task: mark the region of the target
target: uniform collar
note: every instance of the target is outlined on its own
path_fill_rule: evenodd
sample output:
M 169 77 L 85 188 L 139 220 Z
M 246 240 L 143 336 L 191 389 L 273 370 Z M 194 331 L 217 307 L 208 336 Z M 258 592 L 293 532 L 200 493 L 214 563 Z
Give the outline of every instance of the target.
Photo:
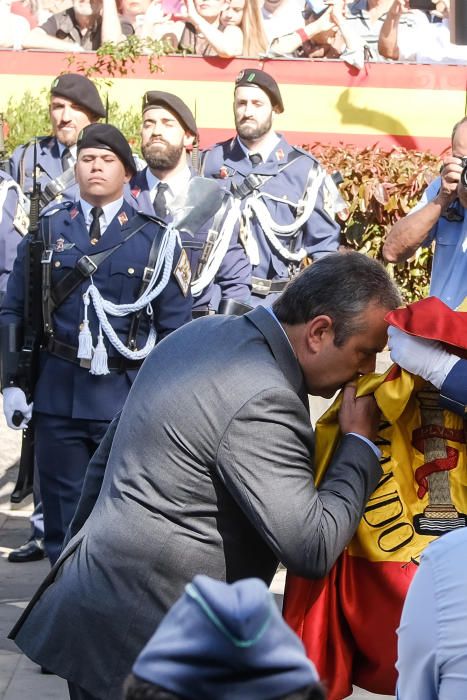
M 237 141 L 240 147 L 247 157 L 255 153 L 259 153 L 261 156 L 264 162 L 266 162 L 275 148 L 276 148 L 279 143 L 281 139 L 277 133 L 272 131 L 268 135 L 267 139 L 263 142 L 260 148 L 254 148 L 253 150 L 249 150 L 245 144 L 241 140 L 237 134 Z
M 168 185 L 168 190 L 166 194 L 166 200 L 168 205 L 170 206 L 170 204 L 177 195 L 186 190 L 188 184 L 192 177 L 192 175 L 188 166 L 186 166 L 183 170 L 165 179 L 163 182 Z M 154 175 L 148 167 L 147 167 L 145 172 L 149 193 L 152 201 L 155 197 L 157 188 L 161 180 Z
M 103 213 L 100 218 L 101 230 L 101 235 L 103 235 L 111 222 L 120 210 L 121 210 L 123 202 L 123 196 L 121 198 L 102 207 Z M 80 204 L 87 227 L 89 228 L 92 219 L 91 215 L 92 205 L 80 197 Z
M 77 156 L 77 146 L 76 144 L 72 146 L 68 147 L 67 147 L 63 144 L 57 140 L 57 144 L 59 152 L 60 158 L 61 158 L 65 149 L 68 148 L 69 151 L 73 158 L 74 162 L 76 162 Z

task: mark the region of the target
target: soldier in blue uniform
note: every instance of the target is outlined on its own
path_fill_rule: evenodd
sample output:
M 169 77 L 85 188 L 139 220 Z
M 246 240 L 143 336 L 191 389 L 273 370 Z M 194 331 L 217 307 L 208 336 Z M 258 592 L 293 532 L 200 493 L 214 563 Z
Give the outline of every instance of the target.
M 337 249 L 339 244 L 339 225 L 334 221 L 335 206 L 334 191 L 329 177 L 312 155 L 299 148 L 290 146 L 285 139 L 273 130 L 273 117 L 284 110 L 280 90 L 274 79 L 262 70 L 244 69 L 236 78 L 234 98 L 234 112 L 237 135 L 231 140 L 216 144 L 203 154 L 201 173 L 225 181 L 241 204 L 241 222 L 240 235 L 252 265 L 252 295 L 250 303 L 269 305 L 301 267 Z
M 137 213 L 123 198 L 123 187 L 137 171 L 129 145 L 119 130 L 110 125 L 92 124 L 85 128 L 79 138 L 76 174 L 81 198 L 76 203 L 64 202 L 40 218 L 40 234 L 44 240 L 42 305 L 44 326 L 39 372 L 32 403 L 28 405 L 24 392 L 19 388 L 14 366 L 4 356 L 2 378 L 5 417 L 11 428 L 14 410 L 20 411 L 25 418 L 19 427 L 25 427 L 34 409 L 36 453 L 44 511 L 45 547 L 51 562 L 57 560 L 65 533 L 79 499 L 87 464 L 115 414 L 121 409 L 143 359 L 158 340 L 191 319 L 190 268 L 176 232 L 153 217 Z M 24 269 L 27 239 L 20 244 L 0 316 L 0 330 L 11 337 L 12 327 L 23 321 Z
M 77 188 L 74 176 L 74 164 L 76 160 L 76 144 L 79 134 L 83 128 L 105 116 L 105 109 L 95 85 L 86 77 L 78 74 L 68 73 L 59 76 L 53 81 L 50 92 L 49 112 L 53 135 L 37 138 L 37 168 L 36 175 L 42 191 L 42 207 L 51 201 L 55 203 L 66 200 L 74 201 L 77 195 Z M 28 197 L 32 193 L 35 143 L 36 139 L 17 147 L 10 158 L 10 173 Z
M 0 170 L 0 307 L 6 290 L 8 278 L 13 268 L 13 264 L 16 257 L 17 247 L 21 240 L 28 232 L 28 218 L 27 211 L 28 207 L 25 198 L 18 185 L 6 172 Z
M 198 138 L 198 131 L 193 114 L 184 102 L 174 94 L 160 91 L 150 91 L 145 94 L 143 100 L 143 118 L 141 134 L 142 153 L 148 165 L 133 178 L 130 185 L 132 198 L 136 199 L 138 209 L 150 214 L 155 213 L 166 221 L 171 219 L 174 203 L 196 174 L 187 159 L 187 149 L 192 148 Z M 251 267 L 244 249 L 238 239 L 238 229 L 233 197 L 225 189 L 216 212 L 207 212 L 194 236 L 181 232 L 182 243 L 187 253 L 192 271 L 193 318 L 216 312 L 221 300 L 230 300 L 227 308 L 243 308 L 235 303 L 246 301 L 250 295 L 251 283 Z
M 11 273 L 19 244 L 28 231 L 28 214 L 29 204 L 17 183 L 5 171 L 0 171 L 0 308 L 6 291 L 8 278 Z M 42 507 L 40 501 L 40 495 L 37 480 L 34 481 L 34 502 L 36 507 L 31 518 L 31 532 L 27 542 L 9 552 L 8 561 L 18 563 L 44 559 Z

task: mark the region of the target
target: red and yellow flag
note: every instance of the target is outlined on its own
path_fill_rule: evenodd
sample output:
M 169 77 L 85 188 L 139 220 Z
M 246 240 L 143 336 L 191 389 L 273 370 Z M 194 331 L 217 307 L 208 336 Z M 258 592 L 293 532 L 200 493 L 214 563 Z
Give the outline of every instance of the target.
M 439 407 L 436 389 L 393 365 L 384 375 L 366 375 L 358 383 L 358 395 L 374 393 L 383 417 L 379 432 L 383 476 L 368 502 L 356 534 L 327 577 L 315 581 L 288 575 L 284 603 L 284 616 L 303 641 L 309 655 L 329 689 L 328 700 L 340 700 L 351 694 L 353 684 L 375 693 L 395 694 L 396 633 L 406 593 L 423 549 L 437 536 L 467 524 L 467 462 L 465 425 L 462 417 Z M 393 313 L 391 322 L 416 335 L 445 340 L 451 347 L 467 348 L 466 314 L 454 312 L 433 297 Z M 341 401 L 340 395 L 318 423 L 316 429 L 316 481 L 320 482 L 340 437 L 337 417 Z

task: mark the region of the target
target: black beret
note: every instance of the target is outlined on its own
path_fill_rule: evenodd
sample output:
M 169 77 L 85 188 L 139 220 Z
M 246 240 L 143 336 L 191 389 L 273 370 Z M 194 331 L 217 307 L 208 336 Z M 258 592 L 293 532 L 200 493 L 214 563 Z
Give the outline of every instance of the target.
M 144 114 L 146 110 L 159 106 L 165 107 L 175 115 L 187 131 L 198 137 L 198 131 L 194 116 L 188 106 L 177 96 L 171 93 L 160 91 L 149 91 L 143 96 L 142 113 Z
M 68 73 L 59 76 L 52 82 L 50 94 L 67 98 L 90 111 L 94 115 L 101 117 L 106 117 L 106 111 L 100 97 L 96 87 L 93 82 L 81 74 Z
M 239 73 L 235 81 L 235 89 L 240 86 L 248 86 L 255 85 L 262 89 L 269 97 L 272 105 L 281 114 L 284 110 L 282 99 L 278 85 L 272 76 L 261 70 L 257 69 L 245 69 Z
M 124 136 L 114 125 L 94 123 L 85 127 L 80 133 L 77 142 L 77 152 L 86 148 L 96 148 L 108 150 L 114 153 L 120 159 L 127 170 L 131 171 L 132 175 L 136 174 L 137 170 L 130 146 Z

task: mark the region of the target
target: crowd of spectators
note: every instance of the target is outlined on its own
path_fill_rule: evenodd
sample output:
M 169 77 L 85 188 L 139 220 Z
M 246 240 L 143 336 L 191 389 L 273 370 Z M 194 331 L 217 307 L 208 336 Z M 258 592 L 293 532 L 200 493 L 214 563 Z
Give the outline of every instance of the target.
M 166 48 L 205 56 L 284 57 L 298 57 L 340 59 L 360 69 L 366 61 L 398 61 L 467 64 L 467 46 L 457 46 L 451 42 L 449 22 L 450 0 L 145 0 L 0 0 L 0 48 L 57 50 L 62 51 L 94 51 L 104 42 L 119 42 L 132 35 L 166 42 Z

